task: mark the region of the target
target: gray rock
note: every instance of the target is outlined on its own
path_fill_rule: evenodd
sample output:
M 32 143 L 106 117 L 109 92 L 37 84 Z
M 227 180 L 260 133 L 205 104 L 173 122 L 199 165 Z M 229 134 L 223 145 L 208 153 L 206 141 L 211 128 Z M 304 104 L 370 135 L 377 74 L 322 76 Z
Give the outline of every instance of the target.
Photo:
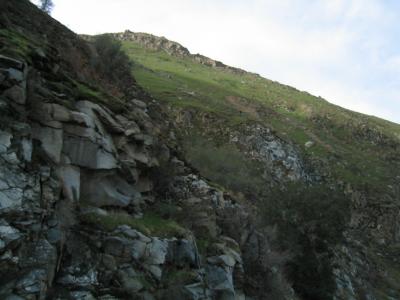
M 69 200 L 75 202 L 79 201 L 80 197 L 80 171 L 79 167 L 69 166 L 62 166 L 58 168 L 56 172 L 58 177 L 60 180 L 62 186 L 63 192 L 64 197 Z
M 153 185 L 153 181 L 148 177 L 139 177 L 138 181 L 135 185 L 135 187 L 139 192 L 143 193 L 152 191 L 154 187 Z
M 71 111 L 70 114 L 71 122 L 88 128 L 94 128 L 94 121 L 86 114 L 81 112 Z
M 85 199 L 85 202 L 94 206 L 100 207 L 107 206 L 118 206 L 123 207 L 140 202 L 141 196 L 133 187 L 120 177 L 114 173 L 110 172 L 104 172 L 102 173 L 91 174 L 82 178 L 81 191 L 81 195 L 82 199 Z
M 5 153 L 7 150 L 11 145 L 12 134 L 7 132 L 3 131 L 0 130 L 0 154 Z
M 96 300 L 96 298 L 90 293 L 92 292 L 86 291 L 72 291 L 70 294 L 71 299 L 74 300 Z
M 186 266 L 197 267 L 199 264 L 198 254 L 195 247 L 193 243 L 189 241 L 184 239 L 176 240 L 169 241 L 168 248 L 168 252 L 167 261 L 181 267 Z
M 42 269 L 34 269 L 20 279 L 16 284 L 16 289 L 20 295 L 35 294 L 39 294 L 44 297 L 46 289 L 47 285 L 46 283 L 47 277 L 46 271 Z
M 159 265 L 154 265 L 144 264 L 143 266 L 156 280 L 160 281 L 162 277 L 162 270 Z
M 98 117 L 103 123 L 111 132 L 122 133 L 124 132 L 124 129 L 121 124 L 118 123 L 112 116 L 113 114 L 107 109 L 97 104 L 93 103 L 89 101 L 79 101 L 76 105 L 77 109 L 82 112 L 94 118 Z
M 112 255 L 104 254 L 102 257 L 102 261 L 105 267 L 109 270 L 113 271 L 117 270 L 117 265 L 115 260 L 113 256 Z
M 185 295 L 187 295 L 188 299 L 192 300 L 211 299 L 211 293 L 209 289 L 202 283 L 194 283 L 183 287 Z
M 33 148 L 32 141 L 31 139 L 23 138 L 21 142 L 22 150 L 22 158 L 27 162 L 31 162 L 32 158 L 32 154 Z
M 13 244 L 22 238 L 21 234 L 18 229 L 15 228 L 8 225 L 8 223 L 4 221 L 0 222 L 0 240 L 4 242 L 4 247 L 6 247 Z
M 136 106 L 142 109 L 146 109 L 147 108 L 147 104 L 144 102 L 136 99 L 132 99 L 134 100 L 131 100 L 131 103 Z
M 232 256 L 228 255 L 219 255 L 221 256 L 216 256 L 208 258 L 207 261 L 209 263 L 215 265 L 219 265 L 228 267 L 232 268 L 235 266 L 236 262 L 236 261 Z
M 57 252 L 54 246 L 52 246 L 46 239 L 42 239 L 34 243 L 33 243 L 22 252 L 21 258 L 20 267 L 25 268 L 39 268 L 45 271 L 46 277 L 46 282 L 50 285 L 54 278 L 57 259 Z
M 164 263 L 166 259 L 168 248 L 168 242 L 164 240 L 161 240 L 157 238 L 154 238 L 151 243 L 148 244 L 146 248 L 145 255 L 145 262 L 148 264 L 153 265 L 157 265 L 164 264 Z
M 23 105 L 26 103 L 26 92 L 24 88 L 18 85 L 15 85 L 10 88 L 6 90 L 3 94 L 5 97 L 13 101 L 18 104 Z
M 9 188 L 9 189 L 1 191 L 0 192 L 0 212 L 5 211 L 19 210 L 22 207 L 23 190 L 18 188 Z
M 123 125 L 125 130 L 124 133 L 124 135 L 128 137 L 137 134 L 141 132 L 141 131 L 139 127 L 136 122 L 135 122 L 131 120 L 129 121 L 128 121 Z
M 23 70 L 24 68 L 24 63 L 18 60 L 2 55 L 0 55 L 0 66 L 4 68 L 14 68 L 19 70 Z
M 95 143 L 88 139 L 69 135 L 65 135 L 64 142 L 64 146 L 63 151 L 73 164 L 80 166 L 89 168 L 94 169 L 112 169 L 117 168 L 117 161 L 113 152 L 109 152 L 101 145 Z
M 128 293 L 130 294 L 139 292 L 142 288 L 143 290 L 143 285 L 139 279 L 136 274 L 128 274 L 130 273 L 123 270 L 121 270 L 122 271 L 119 271 L 117 277 L 118 275 L 119 282 L 121 282 L 123 290 Z
M 154 140 L 152 136 L 146 134 L 140 133 L 136 134 L 135 133 L 134 138 L 137 142 L 138 141 L 142 142 L 144 145 L 149 146 L 153 144 L 154 142 Z
M 129 144 L 124 147 L 124 151 L 126 154 L 127 159 L 132 159 L 130 160 L 136 161 L 148 166 L 151 166 L 151 163 L 150 156 L 146 149 L 143 148 L 135 145 Z
M 60 129 L 56 129 L 48 127 L 43 127 L 38 125 L 34 125 L 33 128 L 32 135 L 33 139 L 35 139 L 41 142 L 41 147 L 47 155 L 53 162 L 58 163 L 60 162 L 60 158 L 61 152 L 63 145 L 63 131 Z
M 131 253 L 133 258 L 138 261 L 144 256 L 146 249 L 147 244 L 144 242 L 140 240 L 134 240 L 131 247 Z
M 55 244 L 60 242 L 62 240 L 63 236 L 63 235 L 62 231 L 58 228 L 52 228 L 47 231 L 47 239 L 51 244 Z
M 82 274 L 81 268 L 78 268 L 70 270 L 70 273 L 58 279 L 57 282 L 60 284 L 68 286 L 88 287 L 90 286 L 97 285 L 98 283 L 98 278 L 97 280 L 98 275 L 97 271 L 93 269 L 89 269 L 86 273 Z
M 14 68 L 11 68 L 7 69 L 8 74 L 8 78 L 12 80 L 14 80 L 18 82 L 22 82 L 25 78 L 25 74 L 21 71 Z
M 36 113 L 42 118 L 49 120 L 64 122 L 67 122 L 71 120 L 71 113 L 68 109 L 61 105 L 54 103 L 42 103 L 37 109 L 38 111 Z
M 230 295 L 232 300 L 235 294 L 233 282 L 232 273 L 227 271 L 226 269 L 215 265 L 207 265 L 206 267 L 206 271 L 208 283 L 211 289 L 215 291 L 222 292 L 228 296 Z
M 105 240 L 103 245 L 104 251 L 105 253 L 113 256 L 119 260 L 124 262 L 128 262 L 131 261 L 131 253 L 132 249 L 131 248 L 132 244 L 131 240 L 125 238 L 117 237 L 110 237 Z

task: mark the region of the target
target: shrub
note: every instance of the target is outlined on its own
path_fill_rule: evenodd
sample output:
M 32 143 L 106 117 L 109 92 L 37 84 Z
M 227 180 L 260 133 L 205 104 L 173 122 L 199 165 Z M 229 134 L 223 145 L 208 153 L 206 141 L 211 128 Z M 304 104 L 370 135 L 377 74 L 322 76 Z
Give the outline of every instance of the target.
M 121 49 L 122 45 L 120 41 L 116 40 L 112 35 L 108 34 L 102 34 L 94 38 L 94 46 L 96 50 L 98 56 L 93 62 L 97 72 L 100 73 L 103 78 L 107 78 L 109 81 L 119 85 L 120 88 L 125 88 L 134 82 L 131 72 L 132 63 L 126 54 Z
M 254 162 L 248 160 L 239 150 L 236 146 L 228 144 L 217 146 L 200 136 L 193 136 L 191 141 L 186 143 L 185 147 L 187 159 L 193 166 L 199 170 L 202 175 L 222 186 L 237 192 L 242 192 L 248 195 L 254 195 L 262 189 L 264 185 L 262 177 L 262 172 Z
M 342 240 L 343 234 L 350 217 L 349 202 L 342 193 L 335 191 L 324 185 L 309 186 L 294 184 L 289 186 L 284 190 L 275 189 L 263 203 L 262 216 L 266 224 L 276 224 L 279 229 L 279 237 L 280 247 L 284 250 L 289 250 L 293 253 L 293 257 L 287 264 L 289 278 L 293 283 L 293 287 L 297 293 L 307 299 L 331 299 L 335 288 L 335 284 L 332 271 L 331 254 L 331 248 Z

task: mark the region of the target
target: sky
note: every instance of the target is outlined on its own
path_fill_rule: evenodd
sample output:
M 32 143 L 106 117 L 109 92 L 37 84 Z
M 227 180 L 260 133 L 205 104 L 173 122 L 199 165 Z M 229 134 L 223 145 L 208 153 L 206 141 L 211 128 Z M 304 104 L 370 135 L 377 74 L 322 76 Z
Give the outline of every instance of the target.
M 179 42 L 193 53 L 199 53 L 233 66 L 257 73 L 269 79 L 281 82 L 324 98 L 330 102 L 363 113 L 376 116 L 400 123 L 400 25 L 400 1 L 396 0 L 167 0 L 53 0 L 55 7 L 51 15 L 77 33 L 97 34 L 108 32 L 118 32 L 126 30 L 151 33 Z

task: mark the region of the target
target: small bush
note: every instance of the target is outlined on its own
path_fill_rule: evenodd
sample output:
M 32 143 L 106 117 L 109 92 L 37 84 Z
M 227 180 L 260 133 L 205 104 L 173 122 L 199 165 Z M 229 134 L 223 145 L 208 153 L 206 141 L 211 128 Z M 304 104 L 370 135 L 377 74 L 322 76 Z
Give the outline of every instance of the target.
M 183 228 L 173 220 L 164 219 L 156 215 L 152 214 L 146 214 L 141 218 L 136 219 L 129 215 L 125 213 L 110 213 L 106 216 L 94 214 L 87 214 L 82 216 L 82 220 L 86 223 L 92 224 L 100 227 L 106 230 L 111 231 L 115 230 L 118 226 L 123 225 L 127 225 L 147 235 L 152 235 L 161 237 L 184 236 L 186 232 L 184 228 Z
M 310 186 L 295 184 L 288 187 L 283 191 L 278 189 L 271 192 L 268 198 L 264 199 L 262 216 L 266 224 L 274 224 L 278 225 L 280 247 L 284 250 L 290 250 L 294 257 L 287 264 L 289 276 L 295 290 L 299 295 L 307 299 L 331 299 L 334 292 L 335 286 L 332 270 L 331 259 L 332 255 L 331 248 L 342 240 L 343 234 L 350 217 L 349 200 L 342 194 L 324 185 Z
M 131 73 L 132 64 L 130 60 L 126 54 L 121 49 L 122 45 L 120 41 L 116 40 L 112 35 L 108 34 L 104 34 L 95 37 L 94 41 L 94 45 L 97 52 L 98 56 L 94 61 L 94 66 L 96 69 L 103 77 L 116 84 L 120 83 L 119 86 L 126 89 L 127 85 L 125 84 L 132 84 L 134 81 L 133 77 Z
M 193 136 L 191 142 L 186 142 L 185 147 L 187 159 L 193 166 L 199 170 L 202 175 L 222 186 L 237 192 L 254 195 L 265 185 L 262 178 L 262 170 L 257 166 L 255 162 L 250 161 L 233 145 L 228 144 L 217 146 L 200 136 Z

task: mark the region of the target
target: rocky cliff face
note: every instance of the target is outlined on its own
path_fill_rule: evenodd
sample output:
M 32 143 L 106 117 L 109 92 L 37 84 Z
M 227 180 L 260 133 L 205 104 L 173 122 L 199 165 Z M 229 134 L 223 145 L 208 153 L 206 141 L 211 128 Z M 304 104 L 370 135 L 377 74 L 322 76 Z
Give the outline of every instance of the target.
M 313 147 L 313 143 L 299 145 L 279 136 L 275 131 L 260 122 L 229 127 L 211 113 L 199 113 L 192 109 L 176 109 L 160 103 L 142 89 L 125 69 L 119 78 L 103 71 L 114 66 L 109 61 L 101 61 L 101 54 L 93 43 L 87 43 L 25 0 L 0 2 L 0 47 L 0 299 L 240 299 L 301 299 L 287 279 L 286 265 L 291 259 L 291 252 L 279 248 L 277 229 L 263 225 L 255 191 L 231 190 L 204 177 L 202 166 L 186 160 L 187 143 L 201 127 L 200 137 L 207 142 L 217 137 L 220 144 L 228 148 L 211 147 L 232 165 L 239 163 L 237 176 L 244 171 L 243 166 L 252 166 L 261 186 L 275 187 L 292 182 L 311 184 L 329 179 L 326 163 L 318 163 L 305 156 L 300 147 Z M 379 292 L 395 300 L 399 294 L 392 283 L 396 278 L 396 246 L 390 249 L 367 245 L 354 238 L 361 227 L 374 222 L 370 218 L 374 213 L 357 213 L 368 209 L 381 212 L 372 231 L 377 230 L 375 239 L 399 240 L 398 209 L 390 198 L 384 208 L 370 204 L 364 194 L 347 187 L 355 206 L 364 209 L 353 212 L 349 231 L 345 231 L 343 244 L 330 245 L 332 251 L 313 256 L 317 262 L 329 253 L 335 287 L 333 295 L 324 299 L 381 299 Z M 114 35 L 123 41 L 133 41 L 155 51 L 161 50 L 178 57 L 189 57 L 197 63 L 237 74 L 244 72 L 200 55 L 191 55 L 187 49 L 176 43 L 150 35 L 126 31 Z M 267 114 L 260 108 L 240 103 L 231 97 L 230 104 L 239 107 L 241 113 L 249 113 L 258 121 Z M 385 276 L 387 285 L 376 287 L 373 279 Z M 383 136 L 373 141 L 380 143 L 387 138 Z M 219 172 L 226 172 L 226 163 Z M 319 278 L 318 283 L 328 279 Z
M 261 282 L 260 274 L 251 275 L 250 267 L 264 258 L 258 253 L 269 250 L 268 242 L 255 228 L 247 209 L 222 191 L 212 187 L 176 156 L 177 152 L 163 139 L 162 120 L 150 116 L 160 110 L 157 104 L 136 87 L 128 94 L 106 78 L 101 78 L 89 64 L 94 51 L 78 40 L 81 49 L 70 44 L 72 56 L 81 58 L 79 62 L 65 58 L 59 35 L 70 36 L 64 43 L 72 43 L 77 37 L 42 13 L 26 1 L 4 3 L 2 21 L 6 26 L 4 39 L 15 36 L 28 42 L 27 53 L 17 53 L 22 45 L 9 43 L 2 50 L 4 54 L 0 56 L 0 114 L 0 298 L 5 299 L 250 299 L 248 295 L 257 296 L 272 289 Z M 115 93 L 112 100 L 123 104 L 122 108 L 99 98 L 99 91 L 89 86 L 93 79 L 101 81 Z M 25 17 L 32 16 L 47 25 L 36 31 L 15 17 L 24 11 Z M 265 276 L 274 277 L 269 265 L 265 263 L 257 267 Z M 292 300 L 295 296 L 288 284 L 285 297 Z M 244 257 L 241 249 L 249 249 Z M 78 76 L 80 69 L 87 71 Z M 233 217 L 238 223 L 230 222 Z
M 32 91 L 25 88 L 32 84 L 31 74 L 35 72 L 34 66 L 10 57 L 0 56 L 3 92 L 1 100 L 2 118 L 0 136 L 1 174 L 0 211 L 1 217 L 0 236 L 2 275 L 0 294 L 5 299 L 151 299 L 247 299 L 243 291 L 251 275 L 245 272 L 246 264 L 257 264 L 259 247 L 269 247 L 259 245 L 262 235 L 255 230 L 245 209 L 217 189 L 211 187 L 171 154 L 167 145 L 161 143 L 158 137 L 159 129 L 147 113 L 151 105 L 136 99 L 127 102 L 127 110 L 119 115 L 102 105 L 86 100 L 78 100 L 68 106 L 45 100 L 35 101 L 33 95 L 39 88 L 51 93 L 46 87 L 35 84 Z M 166 203 L 187 216 L 181 218 L 185 228 L 166 220 L 156 218 L 153 222 L 161 222 L 159 230 L 146 227 L 148 209 L 155 204 Z M 170 165 L 168 185 L 168 198 L 163 198 L 153 191 L 155 183 L 151 173 L 158 172 L 160 161 Z M 233 227 L 231 217 L 236 217 L 243 227 L 239 230 Z M 243 257 L 240 250 L 249 247 L 248 255 Z M 263 270 L 267 275 L 270 266 L 265 265 Z M 207 245 L 198 246 L 202 238 Z M 288 286 L 288 299 L 293 297 Z M 258 282 L 259 288 L 266 289 Z

